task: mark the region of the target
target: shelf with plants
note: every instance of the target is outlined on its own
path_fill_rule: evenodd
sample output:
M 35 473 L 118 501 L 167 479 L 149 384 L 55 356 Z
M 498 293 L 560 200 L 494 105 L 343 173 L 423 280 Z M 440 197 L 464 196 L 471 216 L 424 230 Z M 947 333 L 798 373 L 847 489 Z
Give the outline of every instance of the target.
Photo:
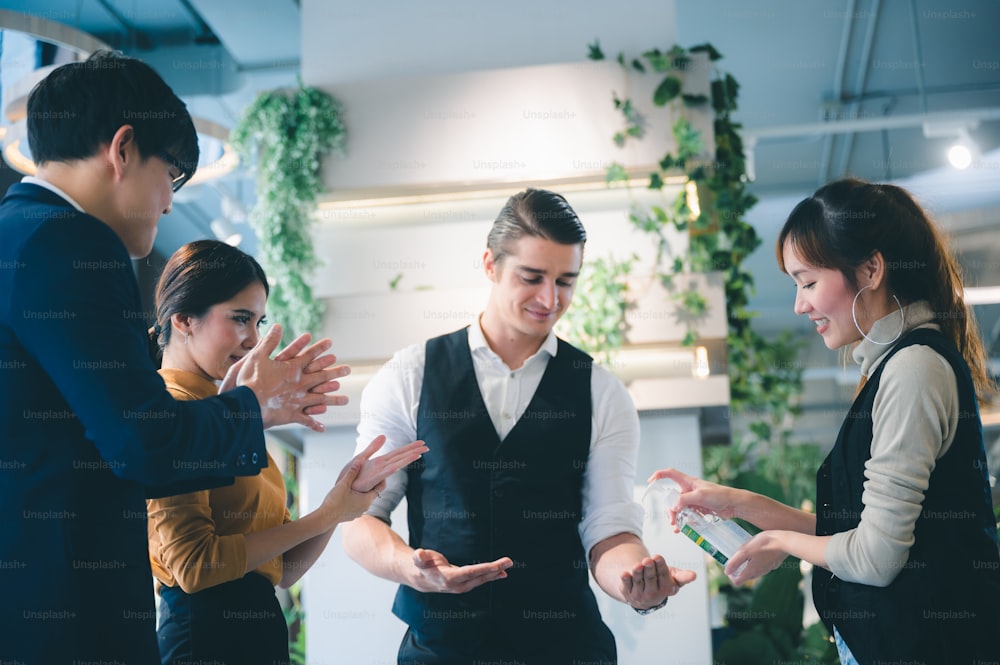
M 748 190 L 743 147 L 736 119 L 739 82 L 718 67 L 721 54 L 708 43 L 690 48 L 652 49 L 633 59 L 618 55 L 617 64 L 632 74 L 658 77 L 651 103 L 673 109 L 669 148 L 645 182 L 647 191 L 664 191 L 664 183 L 683 175 L 688 184 L 673 196 L 651 205 L 635 199 L 628 214 L 633 227 L 647 234 L 657 250 L 653 272 L 692 322 L 684 339 L 686 346 L 700 343 L 696 322 L 706 313 L 707 301 L 696 288 L 684 288 L 682 276 L 707 272 L 721 272 L 725 281 L 726 341 L 731 413 L 746 421 L 746 431 L 732 433 L 732 445 L 705 447 L 703 457 L 704 477 L 721 483 L 756 491 L 793 506 L 809 506 L 814 494 L 813 473 L 822 459 L 817 445 L 792 442 L 792 426 L 802 388 L 802 365 L 795 361 L 800 347 L 789 334 L 768 340 L 753 329 L 754 313 L 747 307 L 755 282 L 743 263 L 760 245 L 760 238 L 744 216 L 757 200 Z M 711 567 L 713 591 L 728 601 L 729 620 L 716 634 L 715 660 L 733 663 L 770 663 L 780 660 L 803 662 L 837 662 L 836 652 L 820 622 L 803 629 L 803 573 L 797 560 L 791 559 L 750 587 L 733 588 L 719 570 Z M 627 334 L 628 292 L 622 289 L 634 267 L 632 263 L 587 265 L 588 274 L 609 280 L 610 286 L 594 288 L 573 325 L 591 324 L 584 341 L 592 341 L 591 350 L 608 356 Z M 622 127 L 611 139 L 620 147 L 651 139 L 639 103 L 615 92 L 612 102 L 621 115 Z M 686 94 L 684 84 L 687 74 L 706 57 L 712 68 L 711 95 Z M 704 138 L 685 115 L 702 111 L 708 106 L 714 116 L 711 158 L 706 160 Z M 633 186 L 634 175 L 622 164 L 614 163 L 607 170 L 608 185 Z M 687 247 L 678 252 L 669 236 L 679 231 L 687 234 Z M 590 59 L 605 59 L 598 42 L 590 45 Z

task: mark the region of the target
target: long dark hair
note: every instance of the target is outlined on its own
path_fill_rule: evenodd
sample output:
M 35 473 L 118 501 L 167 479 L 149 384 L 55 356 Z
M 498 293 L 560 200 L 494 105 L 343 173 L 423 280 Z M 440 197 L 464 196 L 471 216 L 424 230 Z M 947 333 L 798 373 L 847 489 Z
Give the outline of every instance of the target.
M 854 178 L 845 178 L 826 184 L 794 208 L 778 236 L 776 251 L 779 265 L 784 272 L 783 249 L 787 240 L 804 261 L 816 267 L 839 270 L 854 289 L 858 288 L 855 277 L 856 268 L 879 251 L 885 260 L 887 287 L 905 304 L 926 299 L 934 313 L 934 320 L 961 353 L 969 366 L 980 400 L 984 400 L 996 389 L 987 371 L 987 358 L 972 311 L 963 301 L 963 281 L 960 268 L 943 234 L 908 192 L 895 185 L 868 183 Z
M 270 292 L 264 271 L 255 259 L 237 248 L 217 240 L 198 240 L 182 246 L 168 260 L 157 284 L 155 295 L 156 322 L 149 332 L 151 357 L 159 365 L 163 350 L 169 342 L 172 333 L 171 318 L 173 314 L 183 314 L 198 317 L 204 316 L 212 306 L 229 300 L 253 283 L 261 283 L 266 293 Z

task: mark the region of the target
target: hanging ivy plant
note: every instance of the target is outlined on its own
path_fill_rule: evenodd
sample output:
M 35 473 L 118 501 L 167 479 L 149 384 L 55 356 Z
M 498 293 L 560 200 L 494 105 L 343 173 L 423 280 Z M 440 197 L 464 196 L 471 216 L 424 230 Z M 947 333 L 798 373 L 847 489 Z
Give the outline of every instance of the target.
M 269 306 L 272 320 L 282 323 L 286 331 L 295 334 L 317 330 L 321 325 L 322 305 L 313 298 L 308 280 L 317 264 L 311 237 L 310 226 L 318 195 L 323 188 L 320 172 L 321 158 L 330 151 L 343 152 L 346 133 L 342 120 L 340 104 L 324 91 L 301 85 L 294 89 L 264 92 L 247 108 L 231 134 L 231 140 L 243 160 L 256 165 L 257 203 L 250 212 L 249 220 L 258 237 L 260 261 L 271 283 Z
M 697 216 L 690 206 L 686 187 L 668 204 L 645 207 L 633 203 L 628 217 L 636 228 L 650 234 L 657 249 L 656 268 L 663 283 L 669 288 L 680 273 L 718 271 L 724 274 L 728 329 L 728 369 L 732 409 L 752 415 L 745 434 L 729 446 L 705 450 L 705 476 L 715 481 L 764 493 L 793 506 L 813 497 L 814 486 L 800 477 L 802 468 L 819 466 L 818 447 L 810 445 L 790 445 L 792 416 L 798 413 L 796 402 L 802 391 L 802 364 L 795 361 L 801 346 L 787 334 L 768 341 L 752 328 L 753 313 L 746 308 L 755 282 L 742 263 L 762 242 L 744 215 L 757 201 L 746 189 L 745 160 L 738 124 L 730 117 L 737 107 L 738 83 L 731 75 L 715 70 L 711 84 L 711 97 L 683 94 L 683 78 L 693 53 L 704 52 L 713 64 L 722 56 L 709 43 L 686 50 L 677 46 L 664 53 L 655 48 L 628 62 L 622 54 L 616 59 L 624 69 L 642 73 L 650 71 L 663 77 L 654 90 L 653 105 L 671 107 L 676 118 L 671 128 L 676 150 L 663 156 L 649 179 L 649 190 L 662 190 L 667 175 L 683 174 L 697 187 L 699 203 Z M 802 577 L 797 561 L 791 561 L 761 579 L 752 590 L 726 588 L 731 610 L 749 609 L 769 619 L 761 621 L 729 620 L 728 637 L 716 650 L 716 659 L 755 663 L 797 658 L 800 662 L 833 663 L 837 656 L 820 622 L 802 631 Z M 698 158 L 703 151 L 702 138 L 683 115 L 686 108 L 701 108 L 710 103 L 714 116 L 714 160 L 708 165 Z M 632 101 L 613 95 L 614 106 L 622 115 L 624 127 L 611 138 L 620 147 L 645 136 L 645 124 Z M 694 319 L 705 311 L 705 298 L 689 291 L 674 295 L 679 307 Z M 671 228 L 688 233 L 688 251 L 674 257 L 667 233 Z M 628 183 L 629 175 L 624 165 L 615 162 L 607 169 L 606 181 Z M 605 59 L 597 41 L 589 46 L 590 59 Z M 683 343 L 696 343 L 696 330 L 692 324 Z
M 592 355 L 597 361 L 606 365 L 611 365 L 614 350 L 623 345 L 627 328 L 626 314 L 629 306 L 627 301 L 628 277 L 637 258 L 634 254 L 628 259 L 619 261 L 612 258 L 600 258 L 584 261 L 574 294 L 573 306 L 568 309 L 559 323 L 559 332 L 571 343 Z
M 711 83 L 711 96 L 683 94 L 683 79 L 693 53 L 705 53 L 713 64 L 722 57 L 710 43 L 686 49 L 676 46 L 665 52 L 655 48 L 628 62 L 621 53 L 616 60 L 625 69 L 644 74 L 650 72 L 664 77 L 655 89 L 652 102 L 657 106 L 670 106 L 675 117 L 671 129 L 676 149 L 664 155 L 649 178 L 648 189 L 662 190 L 667 176 L 682 174 L 698 188 L 700 209 L 695 217 L 683 188 L 670 204 L 645 206 L 633 202 L 628 217 L 635 227 L 651 236 L 657 249 L 655 264 L 660 279 L 669 289 L 676 274 L 691 272 L 721 271 L 724 276 L 728 326 L 729 372 L 732 407 L 767 414 L 769 421 L 778 424 L 795 411 L 795 398 L 801 391 L 801 365 L 792 361 L 798 348 L 785 336 L 772 342 L 763 338 L 750 326 L 755 314 L 746 308 L 755 282 L 742 263 L 761 243 L 755 229 L 743 218 L 757 199 L 746 190 L 745 159 L 738 124 L 730 117 L 737 108 L 738 82 L 729 74 L 716 70 Z M 688 108 L 703 108 L 710 103 L 714 116 L 714 160 L 708 165 L 700 157 L 704 150 L 702 138 L 683 113 Z M 623 116 L 623 128 L 612 139 L 620 147 L 630 140 L 641 140 L 645 134 L 643 120 L 632 101 L 613 95 L 614 106 Z M 674 295 L 680 307 L 694 320 L 704 312 L 704 300 L 686 291 Z M 672 255 L 668 230 L 687 231 L 689 243 L 686 253 Z M 606 171 L 606 181 L 628 183 L 629 175 L 623 164 L 613 162 Z M 589 58 L 596 60 L 605 59 L 599 43 L 589 45 Z M 693 327 L 683 341 L 692 345 L 697 338 Z M 752 432 L 773 431 L 771 427 L 753 427 Z

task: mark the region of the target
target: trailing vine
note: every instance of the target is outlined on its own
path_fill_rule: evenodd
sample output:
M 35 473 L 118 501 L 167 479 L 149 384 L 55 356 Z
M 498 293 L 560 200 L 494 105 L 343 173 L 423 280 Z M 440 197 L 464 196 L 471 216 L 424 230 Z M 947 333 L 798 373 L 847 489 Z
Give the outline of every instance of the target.
M 568 309 L 559 323 L 559 332 L 571 343 L 594 356 L 597 361 L 607 365 L 611 362 L 614 350 L 623 345 L 627 329 L 626 315 L 629 304 L 627 299 L 628 277 L 637 258 L 633 256 L 620 262 L 612 258 L 598 258 L 584 262 L 574 295 L 574 306 Z
M 656 270 L 663 285 L 671 289 L 674 277 L 682 273 L 720 271 L 724 276 L 728 332 L 727 337 L 731 411 L 748 416 L 747 436 L 734 436 L 733 446 L 705 448 L 705 477 L 726 484 L 758 491 L 790 505 L 808 504 L 815 488 L 801 473 L 819 467 L 819 448 L 811 444 L 790 445 L 792 416 L 798 413 L 796 402 L 802 391 L 802 365 L 795 360 L 801 346 L 787 333 L 768 341 L 751 327 L 756 314 L 747 309 L 754 282 L 743 262 L 762 242 L 744 216 L 757 200 L 746 188 L 745 159 L 738 125 L 731 116 L 737 110 L 738 82 L 714 65 L 722 56 L 710 43 L 686 49 L 676 46 L 664 53 L 655 48 L 630 61 L 620 54 L 616 60 L 624 70 L 644 74 L 649 71 L 662 77 L 653 94 L 654 106 L 672 108 L 674 119 L 671 130 L 676 150 L 665 154 L 649 176 L 648 189 L 662 191 L 668 176 L 685 175 L 688 183 L 669 204 L 645 206 L 633 202 L 628 215 L 634 227 L 649 234 L 656 247 Z M 730 618 L 727 637 L 716 651 L 715 660 L 766 663 L 797 658 L 802 662 L 836 662 L 836 655 L 820 622 L 802 630 L 802 577 L 797 561 L 790 560 L 764 577 L 751 589 L 733 589 L 714 567 L 711 571 L 733 610 L 749 609 L 766 620 L 748 621 Z M 623 120 L 622 129 L 611 138 L 618 147 L 647 136 L 645 122 L 632 100 L 614 95 L 613 101 Z M 683 94 L 683 81 L 693 53 L 705 53 L 713 68 L 710 96 Z M 704 162 L 702 138 L 684 115 L 685 109 L 701 109 L 710 104 L 714 117 L 714 160 Z M 689 289 L 675 294 L 679 307 L 690 315 L 685 345 L 697 342 L 695 322 L 708 305 L 703 297 Z M 686 252 L 673 256 L 667 231 L 687 231 L 689 242 Z M 627 167 L 615 162 L 606 170 L 607 183 L 629 182 Z M 598 42 L 588 46 L 590 59 L 605 59 Z M 689 198 L 690 185 L 697 189 L 698 207 Z
M 249 220 L 258 236 L 260 262 L 268 275 L 271 287 L 268 305 L 272 320 L 282 323 L 287 332 L 295 334 L 316 330 L 321 324 L 322 304 L 313 299 L 308 279 L 317 264 L 310 231 L 311 221 L 318 195 L 323 188 L 320 172 L 321 158 L 329 151 L 344 151 L 346 130 L 342 122 L 340 104 L 325 92 L 300 83 L 296 89 L 262 92 L 245 111 L 231 134 L 231 140 L 243 160 L 256 164 L 257 202 L 250 213 Z
M 754 286 L 753 277 L 743 266 L 745 259 L 760 246 L 760 237 L 743 216 L 757 201 L 746 189 L 745 160 L 738 124 L 731 118 L 737 107 L 739 84 L 730 74 L 714 70 L 710 97 L 683 93 L 683 76 L 691 64 L 691 53 L 705 53 L 712 64 L 722 57 L 710 43 L 686 49 L 676 46 L 664 53 L 655 48 L 628 62 L 621 53 L 616 59 L 623 69 L 643 74 L 650 72 L 663 76 L 653 95 L 654 106 L 671 106 L 675 117 L 671 129 L 677 151 L 665 154 L 649 177 L 648 189 L 662 190 L 667 177 L 682 174 L 698 189 L 698 214 L 694 214 L 687 188 L 681 190 L 669 205 L 631 205 L 628 218 L 636 228 L 650 234 L 657 248 L 656 269 L 663 284 L 670 288 L 676 275 L 689 272 L 721 271 L 724 277 L 728 327 L 728 366 L 732 408 L 766 415 L 767 426 L 752 424 L 751 431 L 762 438 L 770 438 L 772 424 L 781 424 L 787 415 L 795 413 L 795 397 L 801 393 L 801 365 L 790 360 L 798 350 L 788 336 L 769 342 L 752 328 L 753 313 L 747 307 Z M 623 116 L 623 128 L 612 139 L 619 146 L 645 137 L 645 125 L 632 100 L 613 95 L 614 106 Z M 709 164 L 699 157 L 705 152 L 702 138 L 683 113 L 686 108 L 700 109 L 710 104 L 714 117 L 714 158 Z M 689 290 L 675 294 L 680 307 L 695 320 L 708 306 L 703 297 Z M 687 231 L 689 243 L 686 253 L 672 256 L 667 230 Z M 607 168 L 606 178 L 609 183 L 629 181 L 625 166 L 615 162 Z M 589 58 L 596 60 L 605 59 L 598 42 L 589 46 Z M 692 323 L 684 343 L 693 344 L 697 337 Z

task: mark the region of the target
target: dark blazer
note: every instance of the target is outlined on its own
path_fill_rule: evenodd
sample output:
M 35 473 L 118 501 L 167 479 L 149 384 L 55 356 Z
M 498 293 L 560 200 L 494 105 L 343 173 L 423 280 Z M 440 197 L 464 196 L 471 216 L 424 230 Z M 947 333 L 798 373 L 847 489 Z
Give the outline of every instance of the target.
M 209 400 L 174 402 L 150 359 L 138 286 L 126 248 L 107 224 L 79 212 L 60 196 L 34 184 L 13 184 L 0 205 L 0 591 L 0 660 L 36 665 L 82 662 L 158 663 L 152 579 L 147 552 L 146 487 L 160 486 L 153 494 L 224 484 L 226 477 L 257 474 L 266 460 L 259 406 L 251 390 L 242 387 Z

